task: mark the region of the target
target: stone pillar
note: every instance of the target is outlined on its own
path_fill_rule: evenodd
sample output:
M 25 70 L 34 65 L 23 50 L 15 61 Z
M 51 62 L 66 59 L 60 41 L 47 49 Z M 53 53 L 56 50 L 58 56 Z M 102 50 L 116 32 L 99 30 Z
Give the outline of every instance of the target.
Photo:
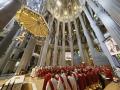
M 12 0 L 6 1 L 8 0 L 2 0 L 0 3 L 0 29 L 3 29 L 8 22 L 13 18 L 16 13 L 19 8 L 20 10 L 21 4 L 19 1 L 20 0 Z
M 61 48 L 60 48 L 59 52 L 58 56 L 59 54 L 58 59 L 58 65 L 61 66 L 62 66 L 62 55 Z
M 53 48 L 51 48 L 51 53 L 50 60 L 50 64 L 48 65 L 52 66 L 53 60 Z
M 57 64 L 57 59 L 58 49 L 58 45 L 59 33 L 59 26 L 60 22 L 58 20 L 57 25 L 57 27 L 55 37 L 55 41 L 53 54 L 53 66 L 56 66 Z
M 72 38 L 72 34 L 71 30 L 72 32 L 71 28 L 70 21 L 68 23 L 68 27 L 69 37 L 69 41 L 71 53 L 72 60 L 71 61 L 71 65 L 73 65 L 73 58 L 74 54 L 73 56 L 74 51 L 73 50 L 73 42 Z
M 38 60 L 39 62 L 40 60 L 40 64 L 38 65 L 43 66 L 45 65 L 45 63 L 46 57 L 49 44 L 49 38 L 51 37 L 47 36 L 45 41 L 43 45 L 45 45 L 41 47 L 41 53 L 40 51 L 41 54 Z
M 4 56 L 5 52 L 9 46 L 12 41 L 12 39 L 18 30 L 19 29 L 19 25 L 15 22 L 12 26 L 12 28 L 10 28 L 9 32 L 0 43 L 0 56 L 1 58 L 3 54 Z M 11 26 L 11 25 L 10 24 L 10 26 Z M 8 28 L 9 30 L 9 27 Z
M 94 40 L 97 38 L 95 36 L 92 30 L 91 33 L 91 34 Z
M 96 52 L 94 48 L 94 46 L 88 31 L 86 27 L 82 18 L 81 14 L 79 14 L 79 18 L 83 29 L 83 32 L 86 38 L 89 48 L 90 52 L 92 56 L 93 60 L 95 60 L 95 52 Z
M 102 7 L 98 6 L 91 0 L 87 0 L 88 5 L 92 8 L 95 13 L 100 19 L 109 32 L 110 34 L 116 42 L 120 48 L 120 28 L 113 20 L 104 10 Z M 118 16 L 119 16 L 119 15 L 118 14 Z
M 53 30 L 51 30 L 53 23 L 54 18 L 53 16 L 51 22 L 48 23 L 51 23 L 49 29 L 50 30 L 48 36 L 47 36 L 45 41 L 44 44 L 43 49 L 41 55 L 41 57 L 39 57 L 38 61 L 40 61 L 40 65 L 39 63 L 40 66 L 44 66 L 46 58 L 46 56 L 49 44 L 49 41 Z
M 96 2 L 100 4 L 107 12 L 108 14 L 109 12 L 109 15 L 113 18 L 111 19 L 115 19 L 114 20 L 120 27 L 120 8 L 119 10 L 120 6 L 120 1 L 118 0 L 97 0 Z
M 62 56 L 61 54 L 62 58 L 62 62 L 61 65 L 65 65 L 65 23 L 63 22 L 62 35 Z
M 21 69 L 22 70 L 26 70 L 28 68 L 26 67 L 29 62 L 30 62 L 32 55 L 35 45 L 36 41 L 35 42 L 35 37 L 34 39 L 31 35 L 31 37 L 26 48 L 25 49 L 22 57 L 20 61 L 20 63 L 16 71 L 17 76 L 19 74 L 20 74 Z
M 49 47 L 47 55 L 46 58 L 47 56 L 46 61 L 46 65 L 49 66 L 50 64 L 51 51 L 51 49 Z
M 61 62 L 62 58 L 61 55 L 62 57 L 62 52 L 61 51 L 62 47 L 57 47 L 59 48 L 57 56 L 57 65 L 60 66 L 62 65 L 62 60 Z
M 89 54 L 86 48 L 86 45 L 84 49 L 84 54 L 86 58 L 86 62 L 89 62 L 90 60 Z
M 13 49 L 15 49 L 15 47 L 18 41 L 14 39 L 16 39 L 16 37 L 20 34 L 21 30 L 19 29 L 15 36 L 14 36 L 12 43 L 9 45 L 9 48 L 7 50 L 4 57 L 3 58 L 2 57 L 0 62 L 0 71 L 2 71 L 2 69 L 3 69 L 3 72 L 6 72 L 7 70 L 4 67 L 5 67 L 6 64 L 6 62 L 10 60 L 10 55 L 11 55 L 11 53 L 13 51 Z M 8 67 L 8 65 L 7 66 Z M 9 67 L 10 68 L 10 67 Z M 4 69 L 3 68 L 4 68 Z
M 2 72 L 2 74 L 7 74 L 13 72 L 16 62 L 16 60 L 9 60 L 6 64 Z
M 85 62 L 83 51 L 82 46 L 81 39 L 78 29 L 76 20 L 74 20 L 74 22 L 76 33 L 78 45 L 80 53 L 80 56 L 83 62 L 84 61 Z
M 18 37 L 22 37 L 21 36 L 23 37 L 19 39 L 17 37 L 16 40 L 17 38 L 19 42 L 19 46 L 16 46 L 12 54 L 15 55 L 11 58 L 16 59 L 21 58 L 19 57 L 20 53 L 24 52 L 24 49 L 27 44 L 28 38 L 29 37 L 28 34 L 24 34 L 26 33 L 23 29 Z M 21 39 L 21 40 L 20 41 L 20 39 Z
M 42 44 L 40 48 L 40 52 L 37 64 L 37 66 L 40 66 L 41 61 L 41 57 L 43 50 L 44 45 Z
M 86 7 L 83 8 L 86 15 L 89 21 L 91 26 L 97 37 L 101 47 L 104 53 L 107 57 L 108 58 L 110 63 L 112 67 L 115 67 L 115 65 L 113 61 L 113 59 L 107 47 L 104 42 L 105 39 L 101 31 L 100 30 L 100 29 L 96 24 L 95 22 L 90 15 Z
M 55 65 L 59 66 L 61 64 L 60 60 L 61 62 L 60 57 L 60 51 L 58 46 L 58 48 L 57 59 L 57 64 Z

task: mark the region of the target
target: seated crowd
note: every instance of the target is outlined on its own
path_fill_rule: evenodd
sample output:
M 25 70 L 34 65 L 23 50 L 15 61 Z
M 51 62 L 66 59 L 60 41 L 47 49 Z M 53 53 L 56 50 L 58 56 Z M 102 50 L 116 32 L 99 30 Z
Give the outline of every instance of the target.
M 83 64 L 76 66 L 56 66 L 52 67 L 54 66 L 42 67 L 35 67 L 32 71 L 31 76 L 34 77 L 39 77 L 44 78 L 43 89 L 44 90 L 87 90 L 91 88 L 92 90 L 96 90 L 98 87 L 102 86 L 103 88 L 105 87 L 103 79 L 101 77 L 103 76 L 111 81 L 113 77 L 111 68 L 107 66 L 103 66 L 97 67 L 97 66 L 95 67 Z

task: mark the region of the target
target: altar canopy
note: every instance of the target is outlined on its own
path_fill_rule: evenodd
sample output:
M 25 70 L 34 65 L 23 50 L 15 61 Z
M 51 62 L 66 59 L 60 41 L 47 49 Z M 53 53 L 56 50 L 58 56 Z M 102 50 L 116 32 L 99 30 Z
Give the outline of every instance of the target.
M 28 31 L 35 36 L 39 37 L 43 37 L 47 36 L 49 31 L 48 28 L 47 24 L 42 16 L 42 15 L 39 14 L 26 7 L 22 7 L 17 13 L 16 16 L 16 20 Z

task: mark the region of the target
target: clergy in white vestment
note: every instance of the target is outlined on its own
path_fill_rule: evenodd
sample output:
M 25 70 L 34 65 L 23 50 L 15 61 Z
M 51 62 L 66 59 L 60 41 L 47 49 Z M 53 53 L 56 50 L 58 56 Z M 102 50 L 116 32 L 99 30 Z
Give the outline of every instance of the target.
M 68 83 L 67 79 L 67 75 L 64 73 L 62 73 L 61 76 L 63 79 L 65 84 L 66 90 L 71 90 L 71 89 Z
M 55 80 L 54 75 L 52 75 L 52 77 L 47 83 L 46 90 L 57 90 L 57 83 L 58 83 L 56 79 Z
M 74 76 L 68 76 L 68 78 L 71 84 L 72 88 L 72 90 L 77 90 L 77 86 L 76 79 L 75 80 Z

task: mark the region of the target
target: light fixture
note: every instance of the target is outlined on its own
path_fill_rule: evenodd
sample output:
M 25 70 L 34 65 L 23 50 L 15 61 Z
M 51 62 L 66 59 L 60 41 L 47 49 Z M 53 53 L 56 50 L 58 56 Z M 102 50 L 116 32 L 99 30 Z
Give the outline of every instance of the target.
M 67 15 L 67 11 L 64 11 L 64 15 Z
M 68 16 L 66 16 L 66 19 L 68 19 Z
M 78 9 L 77 8 L 76 4 L 74 7 L 74 10 Z
M 15 65 L 16 68 L 18 66 L 20 62 L 18 60 Z
M 73 31 L 75 32 L 77 30 L 74 29 Z
M 63 4 L 58 0 L 56 2 L 56 3 L 59 7 Z

